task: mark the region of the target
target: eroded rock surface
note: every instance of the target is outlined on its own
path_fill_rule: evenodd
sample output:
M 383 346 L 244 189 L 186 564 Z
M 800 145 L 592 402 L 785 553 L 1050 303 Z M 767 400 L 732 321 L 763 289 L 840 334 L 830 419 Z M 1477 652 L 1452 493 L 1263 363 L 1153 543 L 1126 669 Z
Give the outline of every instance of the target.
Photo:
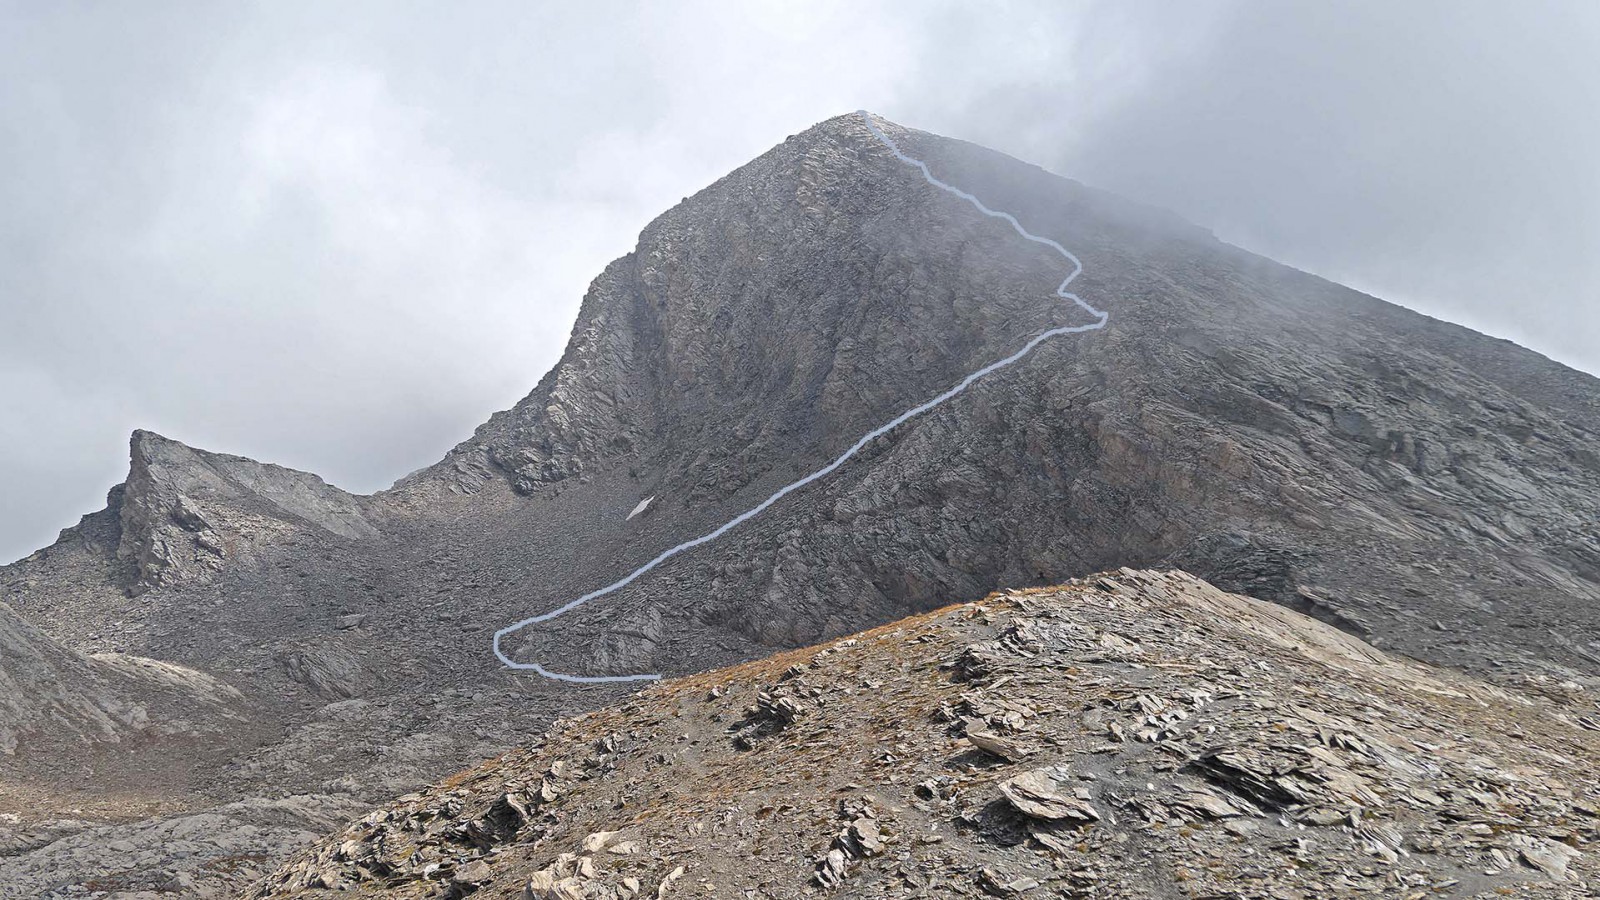
M 544 898 L 1017 896 L 1105 898 L 1588 897 L 1600 886 L 1600 790 L 1592 776 L 1600 762 L 1594 696 L 1572 685 L 1535 684 L 1524 694 L 1390 655 L 1319 621 L 1262 601 L 1225 593 L 1185 573 L 1124 570 L 1058 587 L 1007 592 L 813 648 L 654 686 L 614 707 L 560 722 L 541 740 L 368 815 L 272 875 L 251 898 L 487 896 Z M 995 754 L 969 740 L 976 733 L 1001 735 L 1020 753 Z M 751 736 L 752 716 L 781 723 Z

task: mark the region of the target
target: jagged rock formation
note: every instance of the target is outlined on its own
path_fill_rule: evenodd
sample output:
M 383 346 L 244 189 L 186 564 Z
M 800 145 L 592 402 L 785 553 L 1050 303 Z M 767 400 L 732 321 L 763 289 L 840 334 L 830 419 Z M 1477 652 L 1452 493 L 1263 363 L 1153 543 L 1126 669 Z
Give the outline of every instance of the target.
M 205 587 L 225 572 L 236 578 L 253 576 L 278 549 L 339 541 L 347 544 L 375 540 L 379 533 L 365 514 L 370 501 L 333 488 L 316 476 L 242 458 L 195 449 L 142 429 L 131 436 L 129 478 L 109 492 L 107 508 L 64 530 L 55 544 L 0 572 L 0 592 L 66 642 L 86 646 L 142 646 L 135 630 L 175 594 L 161 588 Z
M 1588 897 L 1599 887 L 1600 791 L 1591 775 L 1600 765 L 1595 702 L 1575 686 L 1533 681 L 1520 693 L 1390 656 L 1327 625 L 1277 606 L 1220 591 L 1186 574 L 1127 570 L 1056 588 L 1012 591 L 825 645 L 655 686 L 615 707 L 558 723 L 544 739 L 364 817 L 265 880 L 252 898 L 501 896 L 506 898 L 1031 896 L 1112 898 Z
M 514 409 L 497 414 L 443 460 L 373 497 L 353 497 L 305 474 L 135 433 L 129 480 L 50 548 L 0 571 L 0 598 L 73 652 L 127 652 L 214 674 L 246 693 L 252 723 L 216 745 L 220 757 L 173 780 L 142 777 L 139 790 L 183 798 L 176 806 L 115 808 L 114 824 L 135 845 L 163 832 L 137 815 L 201 814 L 244 798 L 305 796 L 321 810 L 371 804 L 538 733 L 553 714 L 601 705 L 618 690 L 553 686 L 506 673 L 487 652 L 492 630 L 610 582 L 666 548 L 708 531 L 833 457 L 868 430 L 1075 314 L 1054 300 L 1061 259 L 926 184 L 847 115 L 802 132 L 661 216 L 590 287 L 564 357 Z M 868 447 L 835 475 L 795 494 L 719 542 L 673 560 L 626 590 L 508 641 L 512 654 L 573 673 L 693 672 L 848 633 L 991 590 L 1055 582 L 1114 565 L 1180 565 L 1225 587 L 1302 611 L 1387 648 L 1504 680 L 1538 676 L 1594 687 L 1600 670 L 1600 455 L 1600 382 L 1517 347 L 1421 316 L 1225 245 L 1203 230 L 981 148 L 884 124 L 894 140 L 941 175 L 1077 252 L 1086 268 L 1073 287 L 1112 315 L 1106 330 L 1061 339 Z M 19 804 L 30 834 L 54 833 L 50 810 Z
M 253 545 L 290 529 L 318 528 L 345 538 L 374 538 L 376 530 L 363 514 L 364 500 L 331 487 L 316 476 L 237 457 L 199 451 L 147 431 L 135 431 L 131 443 L 132 466 L 118 502 L 121 531 L 117 557 L 134 565 L 128 591 L 135 594 L 157 587 L 198 579 L 221 569 L 229 555 L 248 551 Z

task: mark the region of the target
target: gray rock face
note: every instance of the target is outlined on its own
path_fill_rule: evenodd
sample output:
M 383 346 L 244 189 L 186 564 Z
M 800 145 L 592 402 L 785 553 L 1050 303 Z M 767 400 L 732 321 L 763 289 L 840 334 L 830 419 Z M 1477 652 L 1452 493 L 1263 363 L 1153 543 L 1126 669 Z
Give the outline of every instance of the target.
M 336 643 L 322 645 L 284 653 L 280 658 L 285 670 L 293 680 L 308 687 L 320 697 L 336 700 L 356 697 L 370 686 L 371 678 L 360 659 Z
M 376 531 L 363 515 L 363 499 L 332 488 L 316 476 L 236 457 L 199 451 L 147 431 L 135 431 L 131 441 L 131 470 L 120 500 L 121 537 L 116 556 L 134 565 L 129 591 L 135 594 L 184 581 L 205 578 L 222 569 L 229 553 L 248 553 L 254 544 L 292 529 L 316 528 L 346 538 L 375 537 Z
M 1074 288 L 1112 314 L 1106 331 L 1059 338 L 945 406 L 886 437 L 831 478 L 593 611 L 575 613 L 525 648 L 532 658 L 571 658 L 572 634 L 597 634 L 634 609 L 662 609 L 669 634 L 698 633 L 708 621 L 766 647 L 812 640 L 1000 585 L 1038 583 L 1117 563 L 1177 562 L 1223 585 L 1291 606 L 1410 653 L 1481 669 L 1507 661 L 1595 673 L 1600 602 L 1600 467 L 1590 447 L 1600 429 L 1600 382 L 1522 349 L 1405 310 L 1237 250 L 1192 227 L 979 148 L 890 127 L 896 140 L 940 174 L 1077 252 L 1087 269 Z M 563 491 L 606 507 L 609 521 L 585 522 L 584 547 L 538 531 L 545 552 L 581 558 L 586 588 L 601 585 L 662 549 L 713 526 L 835 455 L 861 434 L 1074 314 L 1050 295 L 1063 274 L 1059 259 L 927 184 L 870 137 L 857 119 L 843 116 L 794 138 L 660 217 L 590 288 L 565 357 L 532 394 L 399 492 L 473 491 L 498 478 L 529 499 L 510 515 L 542 516 Z M 646 646 L 628 666 L 670 668 L 704 639 Z M 622 512 L 653 494 L 650 521 L 624 524 Z
M 494 416 L 443 460 L 373 497 L 350 496 L 312 476 L 135 433 L 129 480 L 50 548 L 0 571 L 0 598 L 73 653 L 120 651 L 218 674 L 246 692 L 255 725 L 217 744 L 233 761 L 185 777 L 209 784 L 206 804 L 287 792 L 380 798 L 397 787 L 501 750 L 560 711 L 598 705 L 615 691 L 554 686 L 505 672 L 487 652 L 492 631 L 614 581 L 667 548 L 707 532 L 834 458 L 861 435 L 1018 348 L 1038 331 L 1083 320 L 1054 296 L 1062 260 L 923 181 L 848 115 L 802 132 L 662 215 L 589 288 L 563 358 L 519 405 Z M 1600 670 L 1600 382 L 1521 348 L 1428 318 L 1227 246 L 1203 230 L 978 147 L 884 124 L 894 141 L 938 174 L 1077 253 L 1086 267 L 1073 288 L 1111 316 L 1104 331 L 1061 337 L 870 445 L 832 476 L 797 492 L 721 540 L 674 559 L 623 591 L 513 638 L 512 655 L 579 674 L 686 673 L 840 635 L 991 590 L 1055 582 L 1113 566 L 1180 565 L 1226 589 L 1273 601 L 1395 650 L 1506 680 L 1545 678 L 1594 686 Z
M 64 648 L 19 617 L 10 607 L 0 602 L 0 756 L 15 757 L 21 744 L 39 764 L 48 767 L 51 754 L 157 735 L 193 737 L 218 735 L 241 716 L 239 691 L 209 676 L 171 663 L 112 654 L 89 657 Z M 15 759 L 0 762 L 0 770 L 19 768 Z
M 178 897 L 219 898 L 233 895 L 263 875 L 263 862 L 291 848 L 305 845 L 360 811 L 357 806 L 316 797 L 291 797 L 270 801 L 245 801 L 171 817 L 98 825 L 80 821 L 59 821 L 42 828 L 23 830 L 0 825 L 0 840 L 11 839 L 0 887 L 14 891 L 0 896 L 42 898 L 46 900 L 87 895 L 72 888 L 86 878 L 101 886 L 115 886 L 121 897 Z

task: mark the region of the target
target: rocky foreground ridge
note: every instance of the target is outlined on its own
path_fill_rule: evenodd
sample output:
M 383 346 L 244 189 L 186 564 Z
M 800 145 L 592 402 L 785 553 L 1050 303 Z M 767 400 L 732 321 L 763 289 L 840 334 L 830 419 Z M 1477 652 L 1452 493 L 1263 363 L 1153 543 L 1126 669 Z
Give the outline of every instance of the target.
M 1222 592 L 1186 573 L 1123 570 L 1056 587 L 1008 591 L 819 646 L 656 685 L 614 707 L 558 722 L 543 739 L 370 814 L 281 869 L 249 895 L 257 900 L 318 897 L 513 898 L 548 900 L 655 898 L 921 897 L 1270 898 L 1592 897 L 1600 886 L 1600 708 L 1578 686 L 1536 680 L 1515 691 L 1389 655 L 1316 620 L 1258 600 Z

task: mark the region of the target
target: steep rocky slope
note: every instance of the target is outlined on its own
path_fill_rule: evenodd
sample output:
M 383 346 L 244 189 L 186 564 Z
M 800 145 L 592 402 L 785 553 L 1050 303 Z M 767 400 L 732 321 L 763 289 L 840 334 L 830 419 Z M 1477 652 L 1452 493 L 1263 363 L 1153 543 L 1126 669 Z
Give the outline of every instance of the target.
M 0 756 L 0 898 L 68 897 L 93 889 L 203 898 L 256 879 L 272 861 L 364 809 L 466 761 L 500 749 L 540 720 L 519 721 L 513 713 L 524 700 L 515 684 L 487 699 L 448 677 L 423 677 L 415 656 L 392 657 L 352 597 L 393 597 L 416 588 L 402 558 L 374 524 L 372 502 L 331 488 L 314 475 L 195 449 L 143 430 L 132 437 L 130 477 L 110 492 L 107 509 L 87 516 L 50 547 L 0 571 L 0 592 L 52 635 L 48 636 L 0 603 Z M 481 710 L 513 725 L 465 728 L 438 723 L 475 693 Z M 542 710 L 558 710 L 578 697 L 532 701 Z M 116 652 L 136 648 L 151 659 Z
M 0 602 L 0 899 L 48 897 L 47 888 L 80 880 L 106 852 L 105 843 L 80 840 L 94 821 L 136 819 L 189 805 L 186 795 L 212 778 L 217 768 L 233 755 L 240 741 L 264 739 L 257 707 L 233 687 L 213 677 L 172 663 L 115 653 L 81 654 L 58 644 Z M 47 880 L 30 877 L 28 855 L 44 847 L 60 847 L 79 841 L 78 855 L 57 857 Z M 294 844 L 271 842 L 274 855 Z
M 558 723 L 544 739 L 368 815 L 271 876 L 251 897 L 461 897 L 488 898 L 1057 896 L 1110 898 L 1591 897 L 1600 886 L 1595 844 L 1600 837 L 1600 729 L 1594 697 L 1574 686 L 1536 680 L 1520 693 L 1388 655 L 1327 625 L 1261 601 L 1224 593 L 1186 574 L 1125 570 L 1059 587 L 1008 592 L 824 645 L 654 686 L 615 707 Z
M 148 431 L 135 431 L 130 441 L 130 470 L 127 480 L 110 491 L 107 508 L 64 530 L 55 544 L 0 572 L 0 591 L 63 639 L 84 644 L 141 645 L 146 638 L 136 633 L 154 616 L 166 610 L 175 593 L 160 589 L 208 585 L 226 572 L 235 577 L 257 570 L 273 549 L 284 545 L 346 543 L 378 538 L 378 531 L 365 515 L 369 500 L 334 489 L 316 476 L 243 458 L 198 450 Z
M 890 154 L 854 115 L 809 128 L 660 216 L 590 287 L 563 358 L 516 408 L 497 414 L 445 459 L 371 498 L 348 495 L 312 476 L 135 433 L 128 481 L 52 547 L 0 571 L 0 598 L 70 650 L 132 653 L 209 673 L 244 693 L 250 724 L 218 736 L 194 768 L 118 782 L 97 766 L 97 785 L 159 798 L 158 806 L 7 803 L 28 838 L 0 851 L 0 872 L 49 873 L 48 891 L 87 883 L 150 887 L 153 870 L 235 885 L 234 858 L 272 859 L 260 841 L 168 852 L 171 816 L 224 815 L 233 830 L 267 828 L 256 812 L 292 796 L 280 853 L 335 814 L 375 803 L 538 734 L 553 716 L 616 700 L 624 688 L 559 686 L 506 672 L 487 651 L 493 630 L 609 583 L 665 549 L 702 534 L 836 456 L 863 433 L 1015 349 L 1037 331 L 1083 318 L 1054 297 L 1062 260 L 930 184 Z M 624 590 L 507 641 L 514 657 L 577 673 L 694 672 L 849 633 L 995 589 L 1052 583 L 1112 565 L 1180 565 L 1224 587 L 1300 610 L 1388 648 L 1504 681 L 1537 676 L 1595 686 L 1600 605 L 1600 383 L 1520 348 L 1424 317 L 1224 245 L 1203 230 L 980 148 L 882 123 L 886 133 L 939 174 L 1078 253 L 1086 269 L 1073 288 L 1111 315 L 1104 331 L 1054 339 L 953 401 L 873 442 L 847 465 L 715 543 L 679 557 Z M 136 849 L 79 870 L 60 861 L 86 858 L 60 828 Z
M 1174 561 L 1230 587 L 1310 612 L 1390 647 L 1475 668 L 1552 664 L 1592 675 L 1600 594 L 1600 461 L 1597 381 L 1508 344 L 1441 323 L 1223 245 L 1202 231 L 973 146 L 889 127 L 900 144 L 943 176 L 1075 250 L 1087 268 L 1073 288 L 1112 313 L 1105 331 L 1057 339 L 947 406 L 905 425 L 842 469 L 706 551 L 676 561 L 628 591 L 526 635 L 521 654 L 589 672 L 668 671 L 703 652 L 708 626 L 734 646 L 790 646 L 925 608 L 935 597 L 1058 579 L 1106 565 Z M 521 405 L 495 417 L 439 465 L 408 480 L 394 498 L 460 508 L 460 521 L 536 553 L 476 560 L 492 610 L 550 608 L 717 524 L 836 455 L 864 431 L 947 387 L 1045 327 L 1075 320 L 1051 292 L 1064 273 L 1059 258 L 930 185 L 873 139 L 856 117 L 841 117 L 792 139 L 661 217 L 591 287 L 565 358 Z M 474 501 L 440 501 L 451 492 L 478 492 Z M 648 496 L 647 516 L 624 520 Z

